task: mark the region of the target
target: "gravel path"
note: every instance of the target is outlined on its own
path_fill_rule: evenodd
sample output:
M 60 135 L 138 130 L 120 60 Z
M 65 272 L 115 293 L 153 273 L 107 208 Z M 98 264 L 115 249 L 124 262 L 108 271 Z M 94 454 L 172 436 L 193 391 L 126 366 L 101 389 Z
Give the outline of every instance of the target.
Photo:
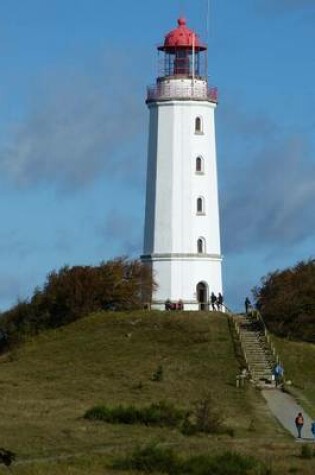
M 297 432 L 295 424 L 295 418 L 299 411 L 302 413 L 304 418 L 304 426 L 302 432 L 302 441 L 309 440 L 315 440 L 311 432 L 311 423 L 313 422 L 311 418 L 295 400 L 292 396 L 278 389 L 270 389 L 268 390 L 262 390 L 262 394 L 265 399 L 270 410 L 282 425 L 286 429 L 295 437 L 297 437 Z

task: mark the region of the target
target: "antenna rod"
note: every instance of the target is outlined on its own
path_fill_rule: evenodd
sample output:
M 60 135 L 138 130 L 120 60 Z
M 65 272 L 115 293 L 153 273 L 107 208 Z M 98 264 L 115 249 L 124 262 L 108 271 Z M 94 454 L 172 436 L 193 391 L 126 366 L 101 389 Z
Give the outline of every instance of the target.
M 209 40 L 209 25 L 210 9 L 210 0 L 207 0 L 207 6 L 206 23 L 206 32 L 207 44 Z
M 195 77 L 195 33 L 193 33 L 193 37 L 192 52 L 192 77 L 193 95 L 194 95 Z
M 207 47 L 206 56 L 206 74 L 207 80 L 209 75 L 208 68 L 208 64 L 209 46 L 209 34 L 210 36 L 209 29 L 210 29 L 209 25 L 210 13 L 210 0 L 207 0 L 207 4 L 206 21 L 206 42 L 208 49 Z

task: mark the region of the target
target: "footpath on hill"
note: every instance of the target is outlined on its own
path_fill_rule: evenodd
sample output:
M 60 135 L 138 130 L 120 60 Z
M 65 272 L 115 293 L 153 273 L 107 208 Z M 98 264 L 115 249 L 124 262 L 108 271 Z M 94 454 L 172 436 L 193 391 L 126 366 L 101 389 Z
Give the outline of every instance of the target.
M 303 415 L 304 419 L 304 426 L 302 432 L 302 439 L 296 439 L 302 441 L 311 440 L 315 440 L 311 432 L 311 423 L 313 422 L 311 418 L 295 400 L 292 396 L 278 389 L 267 389 L 262 390 L 262 394 L 265 399 L 270 410 L 286 430 L 287 430 L 295 437 L 297 437 L 297 430 L 295 424 L 295 418 L 300 411 Z

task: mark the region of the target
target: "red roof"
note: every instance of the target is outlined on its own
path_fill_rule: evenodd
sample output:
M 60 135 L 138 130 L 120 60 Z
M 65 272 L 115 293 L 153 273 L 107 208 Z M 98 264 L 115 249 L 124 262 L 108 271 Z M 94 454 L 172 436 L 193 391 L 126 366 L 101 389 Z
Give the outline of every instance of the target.
M 157 48 L 163 51 L 168 51 L 173 50 L 178 48 L 183 49 L 192 49 L 193 47 L 198 51 L 202 51 L 207 49 L 206 46 L 200 43 L 199 37 L 193 30 L 189 29 L 186 25 L 186 19 L 182 17 L 178 19 L 178 27 L 167 34 L 165 37 L 164 45 Z

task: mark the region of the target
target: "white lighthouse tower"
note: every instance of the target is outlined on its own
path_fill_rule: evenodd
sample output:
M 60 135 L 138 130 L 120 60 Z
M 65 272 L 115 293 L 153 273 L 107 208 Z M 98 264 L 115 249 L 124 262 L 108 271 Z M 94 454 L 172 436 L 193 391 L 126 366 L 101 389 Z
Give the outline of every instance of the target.
M 144 252 L 141 257 L 142 261 L 151 267 L 158 287 L 152 296 L 152 308 L 164 309 L 167 299 L 174 303 L 182 302 L 185 310 L 208 310 L 210 294 L 222 292 L 220 236 L 214 112 L 217 104 L 217 90 L 209 87 L 207 79 L 207 46 L 201 43 L 197 34 L 187 27 L 185 19 L 181 17 L 178 21 L 178 27 L 166 35 L 164 44 L 158 47 L 160 63 L 160 73 L 155 85 L 149 88 L 146 102 L 150 112 L 144 243 Z

